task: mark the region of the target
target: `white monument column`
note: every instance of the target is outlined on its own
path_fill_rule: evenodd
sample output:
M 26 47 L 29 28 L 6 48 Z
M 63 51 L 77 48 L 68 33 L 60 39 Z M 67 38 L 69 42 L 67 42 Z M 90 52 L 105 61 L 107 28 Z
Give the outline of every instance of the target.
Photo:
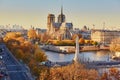
M 79 39 L 77 35 L 76 40 L 76 46 L 75 55 L 73 60 L 76 62 L 79 62 Z

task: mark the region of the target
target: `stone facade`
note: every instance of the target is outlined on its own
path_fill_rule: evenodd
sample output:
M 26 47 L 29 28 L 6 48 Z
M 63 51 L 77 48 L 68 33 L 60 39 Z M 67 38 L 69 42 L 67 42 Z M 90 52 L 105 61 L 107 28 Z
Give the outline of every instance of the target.
M 91 33 L 91 39 L 98 42 L 105 44 L 110 44 L 113 39 L 120 37 L 120 31 L 114 30 L 92 30 Z
M 62 39 L 71 39 L 72 35 L 71 31 L 73 30 L 73 24 L 71 23 L 66 22 L 65 19 L 65 15 L 63 13 L 63 8 L 61 8 L 61 13 L 58 17 L 58 22 L 55 22 L 55 18 L 54 14 L 49 14 L 47 18 L 47 29 L 48 27 L 47 31 L 49 35 L 50 33 L 51 37 L 57 38 L 60 37 Z

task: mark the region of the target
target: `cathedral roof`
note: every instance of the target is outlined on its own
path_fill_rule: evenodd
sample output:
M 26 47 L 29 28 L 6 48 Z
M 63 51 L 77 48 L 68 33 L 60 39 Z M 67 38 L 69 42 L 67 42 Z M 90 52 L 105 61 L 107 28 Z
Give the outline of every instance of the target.
M 53 26 L 57 28 L 59 28 L 61 25 L 61 23 L 53 23 Z
M 72 23 L 68 23 L 64 22 L 65 23 L 62 23 L 61 27 L 72 28 L 73 26 L 73 24 Z
M 74 25 L 71 23 L 66 23 L 67 28 L 68 27 L 72 27 Z

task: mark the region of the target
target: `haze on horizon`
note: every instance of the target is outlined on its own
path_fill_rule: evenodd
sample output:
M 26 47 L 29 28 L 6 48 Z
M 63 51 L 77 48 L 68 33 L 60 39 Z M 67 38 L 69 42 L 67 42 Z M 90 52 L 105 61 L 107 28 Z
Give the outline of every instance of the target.
M 30 28 L 31 25 L 42 28 L 47 28 L 47 17 L 49 13 L 55 14 L 56 19 L 57 21 L 57 18 L 60 13 L 60 9 L 62 4 L 64 8 L 64 11 L 63 11 L 66 16 L 66 21 L 68 22 L 72 22 L 74 26 L 74 27 L 81 28 L 85 25 L 91 28 L 93 28 L 93 23 L 95 26 L 95 28 L 103 28 L 103 22 L 105 22 L 107 28 L 108 27 L 120 27 L 120 6 L 120 0 L 0 0 L 0 25 L 6 25 L 10 24 L 12 25 L 17 24 L 21 25 L 26 28 Z

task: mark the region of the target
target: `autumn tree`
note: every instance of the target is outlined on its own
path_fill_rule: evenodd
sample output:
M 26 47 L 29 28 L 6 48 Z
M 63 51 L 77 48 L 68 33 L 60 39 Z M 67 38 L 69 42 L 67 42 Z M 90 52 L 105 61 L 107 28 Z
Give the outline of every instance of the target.
M 0 38 L 0 43 L 3 43 L 3 38 Z
M 37 36 L 37 40 L 39 44 L 41 41 L 42 34 L 38 34 Z
M 5 42 L 6 42 L 11 39 L 13 39 L 13 40 L 17 38 L 19 36 L 14 32 L 8 32 L 3 39 L 4 41 Z
M 97 71 L 92 69 L 91 70 L 85 69 L 83 65 L 81 64 L 72 64 L 70 65 L 61 67 L 51 68 L 47 70 L 40 74 L 40 79 L 38 80 L 95 80 L 99 78 L 98 75 Z
M 25 42 L 21 43 L 20 48 L 21 50 L 22 48 L 23 52 L 28 52 L 32 53 L 33 48 L 34 48 L 32 44 L 30 43 L 32 42 L 27 41 L 23 41 Z
M 85 44 L 90 44 L 90 40 L 85 40 Z
M 80 38 L 79 41 L 80 44 L 84 44 L 85 42 L 86 41 L 82 38 Z
M 38 62 L 46 61 L 47 59 L 47 57 L 43 51 L 38 48 L 36 50 L 35 48 L 34 59 Z
M 17 40 L 21 43 L 22 43 L 26 40 L 24 38 L 20 36 L 21 37 L 16 38 L 16 40 Z
M 94 41 L 93 40 L 92 45 L 98 45 L 98 42 Z
M 47 60 L 47 58 L 45 54 L 38 46 L 33 44 L 29 41 L 25 40 L 23 36 L 19 33 L 13 32 L 9 33 L 8 32 L 4 38 L 4 42 L 6 43 L 6 45 L 16 58 L 20 61 L 21 61 L 30 67 L 31 72 L 37 77 L 38 77 L 41 71 L 41 68 L 37 65 L 41 62 Z
M 51 36 L 47 33 L 45 31 L 45 33 L 41 35 L 41 42 L 46 43 L 50 38 L 51 40 Z
M 101 75 L 101 80 L 120 80 L 120 74 L 119 76 L 120 72 L 117 68 L 112 67 L 114 68 L 110 68 L 108 71 L 108 72 L 103 73 L 102 77 Z
M 36 39 L 37 37 L 36 31 L 34 29 L 30 29 L 27 34 L 28 38 L 31 39 Z
M 75 41 L 77 36 L 80 38 L 82 38 L 82 35 L 80 34 L 75 34 L 71 37 L 73 38 L 71 39 Z
M 17 59 L 22 59 L 24 56 L 24 54 L 22 50 L 20 49 L 16 49 L 15 51 L 15 55 Z
M 114 52 L 119 51 L 120 51 L 120 38 L 115 38 L 117 39 L 113 39 L 111 42 L 110 46 L 110 50 Z
M 30 29 L 27 34 L 29 40 L 30 40 L 34 45 L 37 40 L 38 35 L 36 34 L 36 30 L 32 29 Z

